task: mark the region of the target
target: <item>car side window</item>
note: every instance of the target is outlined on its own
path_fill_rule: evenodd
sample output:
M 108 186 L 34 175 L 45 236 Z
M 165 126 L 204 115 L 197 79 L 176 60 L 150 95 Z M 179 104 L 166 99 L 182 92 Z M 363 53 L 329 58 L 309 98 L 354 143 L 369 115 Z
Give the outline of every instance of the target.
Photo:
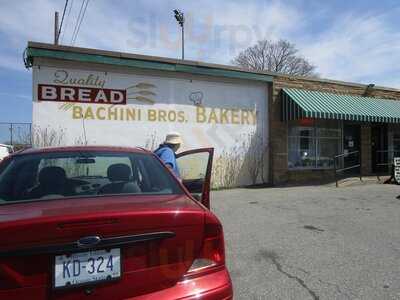
M 164 168 L 158 160 L 150 156 L 147 158 L 142 160 L 138 163 L 138 167 L 140 171 L 141 175 L 143 179 L 143 183 L 142 185 L 146 192 L 152 193 L 175 193 L 178 191 L 172 187 L 178 186 L 175 184 L 171 184 L 171 181 L 173 181 L 172 175 L 164 169 Z M 157 173 L 164 176 L 156 176 Z

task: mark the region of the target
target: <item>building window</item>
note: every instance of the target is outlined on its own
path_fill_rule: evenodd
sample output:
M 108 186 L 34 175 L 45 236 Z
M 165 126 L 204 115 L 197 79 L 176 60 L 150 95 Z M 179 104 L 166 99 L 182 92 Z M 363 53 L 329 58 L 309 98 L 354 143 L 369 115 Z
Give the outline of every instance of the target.
M 288 165 L 289 169 L 322 169 L 333 168 L 333 157 L 341 152 L 341 127 L 339 121 L 321 120 L 311 122 L 307 121 L 305 125 L 301 120 L 296 121 L 290 121 L 288 126 Z
M 392 125 L 391 130 L 389 130 L 389 162 L 392 162 L 394 157 L 400 157 L 400 126 L 396 124 L 397 125 Z
M 400 131 L 398 131 L 394 133 L 393 138 L 393 150 L 395 158 L 400 156 Z

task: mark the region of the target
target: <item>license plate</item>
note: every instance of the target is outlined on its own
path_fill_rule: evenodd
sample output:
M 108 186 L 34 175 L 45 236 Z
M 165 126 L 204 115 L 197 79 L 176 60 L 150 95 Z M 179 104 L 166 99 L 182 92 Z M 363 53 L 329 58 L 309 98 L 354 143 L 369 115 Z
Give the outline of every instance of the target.
M 54 284 L 55 288 L 69 287 L 70 286 L 94 283 L 100 281 L 112 280 L 121 277 L 121 264 L 120 249 L 116 248 L 117 249 L 105 250 L 100 250 L 77 253 L 69 255 L 61 255 L 55 257 Z

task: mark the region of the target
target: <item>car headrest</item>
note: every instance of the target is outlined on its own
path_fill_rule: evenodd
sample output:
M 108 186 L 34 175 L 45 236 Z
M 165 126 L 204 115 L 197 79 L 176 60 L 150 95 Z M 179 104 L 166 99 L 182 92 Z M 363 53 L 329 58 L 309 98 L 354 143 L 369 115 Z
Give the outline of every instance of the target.
M 60 183 L 64 182 L 66 179 L 66 173 L 64 169 L 60 167 L 56 167 L 55 166 L 51 167 L 46 167 L 41 170 L 39 174 L 39 183 L 43 185 L 48 185 Z
M 107 174 L 108 177 L 111 182 L 118 181 L 129 181 L 131 173 L 131 169 L 128 165 L 120 163 L 121 164 L 114 164 L 108 167 Z

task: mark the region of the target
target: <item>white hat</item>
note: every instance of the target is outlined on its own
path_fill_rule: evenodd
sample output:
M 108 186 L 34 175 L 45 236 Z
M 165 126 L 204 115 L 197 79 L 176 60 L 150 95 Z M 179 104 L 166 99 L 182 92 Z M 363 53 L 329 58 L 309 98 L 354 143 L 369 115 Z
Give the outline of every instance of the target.
M 169 144 L 182 144 L 182 139 L 179 133 L 175 132 L 170 132 L 172 133 L 168 133 L 166 136 L 164 143 Z

